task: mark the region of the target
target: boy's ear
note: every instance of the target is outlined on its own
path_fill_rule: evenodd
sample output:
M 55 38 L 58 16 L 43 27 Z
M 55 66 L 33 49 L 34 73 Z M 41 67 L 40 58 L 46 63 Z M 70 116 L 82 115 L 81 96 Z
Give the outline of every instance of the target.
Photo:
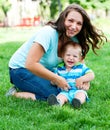
M 62 59 L 64 56 L 63 52 L 61 55 Z
M 84 57 L 81 57 L 81 63 L 86 63 L 84 61 Z
M 82 53 L 81 56 L 81 60 L 84 60 L 85 59 L 85 55 L 84 57 Z
M 81 63 L 85 63 L 84 58 L 83 60 L 82 58 Z

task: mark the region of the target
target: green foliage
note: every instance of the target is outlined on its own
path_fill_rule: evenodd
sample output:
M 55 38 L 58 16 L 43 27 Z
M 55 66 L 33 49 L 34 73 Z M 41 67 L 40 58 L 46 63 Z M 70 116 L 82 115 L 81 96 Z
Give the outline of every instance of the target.
M 7 14 L 10 9 L 11 9 L 11 5 L 9 0 L 1 0 L 0 3 L 0 12 L 1 18 L 0 16 L 0 21 L 2 21 L 5 27 L 8 27 L 8 21 Z
M 75 3 L 79 4 L 86 9 L 94 8 L 97 9 L 101 9 L 99 8 L 104 9 L 109 9 L 110 5 L 110 1 L 108 0 L 69 0 L 69 3 Z
M 57 0 L 53 2 L 52 2 L 50 6 L 50 9 L 51 13 L 50 14 L 51 18 L 54 18 L 56 14 L 56 12 L 59 12 L 58 5 L 58 1 Z
M 59 14 L 62 10 L 62 9 L 67 2 L 68 4 L 67 0 L 41 0 L 40 4 L 41 6 L 41 10 L 40 8 L 41 12 L 44 12 L 47 7 L 49 6 L 50 12 L 50 16 L 53 20 L 58 14 L 59 16 Z M 43 16 L 43 13 L 42 14 Z M 44 16 L 44 18 L 45 18 L 45 17 Z
M 98 55 L 97 57 L 91 50 L 88 54 L 86 60 L 85 60 L 87 65 L 89 66 L 94 70 L 95 74 L 95 80 L 92 81 L 90 90 L 88 92 L 89 98 L 90 96 L 90 100 L 89 102 L 82 105 L 81 109 L 77 110 L 76 110 L 70 106 L 72 105 L 67 104 L 62 107 L 54 107 L 48 106 L 47 102 L 39 101 L 35 101 L 20 99 L 13 97 L 5 97 L 6 92 L 11 86 L 9 79 L 8 70 L 8 63 L 11 56 L 21 45 L 25 40 L 29 39 L 30 36 L 34 33 L 35 33 L 37 28 L 33 27 L 35 28 L 6 28 L 0 29 L 0 97 L 1 95 L 0 102 L 0 129 L 3 130 L 109 130 L 110 128 L 110 109 L 109 111 L 110 105 L 110 79 L 109 81 L 110 75 L 110 60 L 109 62 L 110 56 L 110 44 L 109 42 L 104 45 L 101 49 L 97 51 Z M 105 23 L 104 20 L 103 23 Z M 110 40 L 110 35 L 109 38 Z
M 47 5 L 50 6 L 50 16 L 51 18 L 55 18 L 62 10 L 65 6 L 67 4 L 68 6 L 69 2 L 71 5 L 71 3 L 75 3 L 81 5 L 83 8 L 88 9 L 100 9 L 100 8 L 108 11 L 110 6 L 110 4 L 109 0 L 96 0 L 98 1 L 94 0 L 67 0 L 69 1 L 63 0 L 50 1 L 48 0 L 42 0 L 40 4 L 41 4 L 41 12 L 43 12 L 44 12 L 47 7 Z M 42 16 L 45 18 L 44 14 L 42 13 Z
M 11 6 L 11 5 L 9 1 L 10 0 L 1 0 L 0 3 L 0 7 L 4 13 L 5 16 L 7 16 L 7 12 L 10 10 Z

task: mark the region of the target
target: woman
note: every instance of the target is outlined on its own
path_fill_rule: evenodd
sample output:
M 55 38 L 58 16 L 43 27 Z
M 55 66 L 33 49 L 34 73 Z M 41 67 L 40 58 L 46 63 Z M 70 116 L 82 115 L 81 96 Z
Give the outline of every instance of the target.
M 94 52 L 95 54 L 95 49 L 99 49 L 99 45 L 103 44 L 103 40 L 104 36 L 103 33 L 99 34 L 95 27 L 91 24 L 90 19 L 84 9 L 78 5 L 74 4 L 71 4 L 61 13 L 56 21 L 51 21 L 47 23 L 47 25 L 42 28 L 28 41 L 23 44 L 14 54 L 11 58 L 9 62 L 10 76 L 11 82 L 15 87 L 12 88 L 8 91 L 6 95 L 13 95 L 17 97 L 26 98 L 26 99 L 30 98 L 33 100 L 46 100 L 47 98 L 50 94 L 54 94 L 56 95 L 60 92 L 60 88 L 67 90 L 69 89 L 69 86 L 64 78 L 57 75 L 52 72 L 52 69 L 57 66 L 58 63 L 63 59 L 59 58 L 61 57 L 61 53 L 60 49 L 63 45 L 63 44 L 69 40 L 72 40 L 76 42 L 79 42 L 83 50 L 83 57 L 86 57 L 85 56 L 89 50 L 89 45 L 91 45 Z M 82 87 L 86 85 L 86 86 L 88 90 L 89 85 L 85 83 L 84 83 Z M 51 85 L 50 81 L 54 82 L 57 85 Z M 18 88 L 18 89 L 23 92 L 16 92 L 16 88 Z

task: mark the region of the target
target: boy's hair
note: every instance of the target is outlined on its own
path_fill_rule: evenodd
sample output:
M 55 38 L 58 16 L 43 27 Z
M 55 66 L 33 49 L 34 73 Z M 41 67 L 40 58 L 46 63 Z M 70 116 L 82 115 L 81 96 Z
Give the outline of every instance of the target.
M 75 48 L 77 47 L 80 48 L 81 52 L 81 56 L 83 60 L 84 59 L 82 51 L 82 48 L 80 44 L 73 41 L 69 41 L 65 42 L 63 46 L 61 48 L 61 55 L 65 55 L 64 54 L 67 48 L 67 46 L 71 45 L 72 46 Z

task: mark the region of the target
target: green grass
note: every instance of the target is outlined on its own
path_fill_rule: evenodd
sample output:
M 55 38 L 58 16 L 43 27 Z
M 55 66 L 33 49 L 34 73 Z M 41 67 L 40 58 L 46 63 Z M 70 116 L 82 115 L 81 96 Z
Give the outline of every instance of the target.
M 11 87 L 11 85 L 9 81 L 8 68 L 8 63 L 11 56 L 20 45 L 36 31 L 36 29 L 31 28 L 25 29 L 13 28 L 10 28 L 6 29 L 0 29 L 0 84 L 0 130 L 110 130 L 110 75 L 110 44 L 106 43 L 101 49 L 96 52 L 98 52 L 98 56 L 97 56 L 90 51 L 87 56 L 86 60 L 86 64 L 91 67 L 94 71 L 96 76 L 94 81 L 91 84 L 91 88 L 88 92 L 88 94 L 90 98 L 90 102 L 86 103 L 82 106 L 80 110 L 76 110 L 72 108 L 69 104 L 67 104 L 61 108 L 62 107 L 50 107 L 46 102 L 40 101 L 42 102 L 22 99 L 18 99 L 14 97 L 5 97 L 5 94 L 7 90 Z

